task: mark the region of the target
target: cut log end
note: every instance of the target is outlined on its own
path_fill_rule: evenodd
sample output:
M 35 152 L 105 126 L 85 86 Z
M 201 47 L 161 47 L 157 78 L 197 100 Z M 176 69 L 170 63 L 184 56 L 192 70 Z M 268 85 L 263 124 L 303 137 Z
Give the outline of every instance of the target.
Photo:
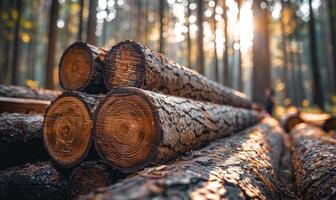
M 107 54 L 105 61 L 106 67 L 103 74 L 104 74 L 105 84 L 109 90 L 110 88 L 117 86 L 130 86 L 139 87 L 143 84 L 144 80 L 145 68 L 145 59 L 139 44 L 135 42 L 129 41 L 123 41 L 118 44 L 111 49 Z
M 297 115 L 290 115 L 286 117 L 283 121 L 283 126 L 286 131 L 286 132 L 290 132 L 295 126 L 299 124 L 304 123 L 304 121 Z
M 332 118 L 327 119 L 324 123 L 322 127 L 324 131 L 328 132 L 332 131 L 336 131 L 336 118 L 334 117 L 330 117 Z
M 142 168 L 147 165 L 150 160 L 156 155 L 156 151 L 160 138 L 160 132 L 158 126 L 158 115 L 147 97 L 138 90 L 132 89 L 118 89 L 109 94 L 109 97 L 101 104 L 95 117 L 95 145 L 98 152 L 110 165 L 119 169 L 125 172 L 133 171 Z
M 63 95 L 54 101 L 45 114 L 45 119 L 43 129 L 43 137 L 46 148 L 51 157 L 59 164 L 64 167 L 71 167 L 82 161 L 85 157 L 91 145 L 91 134 L 92 122 L 89 109 L 84 102 L 75 96 L 67 95 Z
M 93 71 L 92 66 L 93 68 L 93 57 L 88 46 L 82 42 L 76 42 L 67 49 L 62 56 L 59 68 L 60 68 L 59 75 L 60 73 L 60 82 L 63 88 L 71 90 L 82 91 L 89 83 L 92 78 Z

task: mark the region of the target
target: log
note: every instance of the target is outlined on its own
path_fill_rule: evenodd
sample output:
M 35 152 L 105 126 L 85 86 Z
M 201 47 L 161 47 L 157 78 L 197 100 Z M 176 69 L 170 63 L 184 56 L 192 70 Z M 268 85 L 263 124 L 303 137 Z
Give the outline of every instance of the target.
M 299 116 L 305 123 L 308 123 L 319 127 L 323 127 L 323 125 L 325 121 L 331 118 L 331 115 L 326 113 L 307 113 L 301 112 Z
M 278 179 L 276 174 L 282 149 L 282 129 L 277 125 L 273 127 L 265 122 L 245 131 L 227 138 L 220 139 L 199 150 L 192 152 L 169 164 L 148 168 L 131 177 L 125 179 L 109 187 L 97 190 L 82 198 L 86 200 L 115 199 L 284 199 L 289 196 L 294 197 L 284 189 Z
M 34 99 L 51 101 L 55 99 L 57 99 L 55 98 L 62 93 L 60 91 L 43 89 L 33 89 L 26 87 L 17 86 L 11 85 L 6 85 L 0 84 L 0 96 L 3 97 L 10 97 L 23 98 Z
M 29 164 L 22 166 L 7 169 L 0 172 L 0 199 L 32 200 L 61 200 L 66 199 L 66 191 L 67 185 L 66 176 L 60 170 L 56 168 L 49 162 L 42 162 L 44 163 Z
M 126 177 L 127 174 L 121 172 L 111 167 L 104 162 L 100 161 L 87 161 L 80 164 L 72 173 L 70 177 L 69 183 L 68 194 L 68 199 L 78 199 L 79 196 L 88 194 L 98 188 L 102 187 L 106 187 L 113 184 L 120 179 Z
M 298 195 L 303 199 L 336 199 L 336 187 L 335 189 L 336 181 L 336 140 L 326 135 L 320 128 L 307 124 L 300 124 L 294 128 L 291 132 L 293 139 L 293 159 L 296 184 Z
M 330 118 L 326 120 L 322 126 L 323 130 L 328 133 L 331 132 L 336 132 L 336 118 L 334 117 L 330 117 Z
M 301 123 L 305 123 L 304 122 L 297 113 L 291 113 L 293 114 L 288 114 L 281 117 L 280 119 L 282 126 L 288 134 L 296 125 L 297 125 Z
M 107 91 L 103 81 L 102 70 L 104 66 L 104 58 L 107 50 L 91 45 L 87 43 L 79 42 L 75 42 L 66 49 L 61 58 L 59 66 L 59 78 L 61 86 L 65 89 L 78 91 L 90 93 L 95 94 L 102 93 L 106 93 Z
M 218 138 L 227 136 L 253 125 L 259 121 L 263 115 L 255 111 L 234 107 L 203 102 L 177 97 L 165 95 L 153 92 L 130 87 L 116 88 L 109 93 L 101 102 L 97 109 L 94 119 L 94 140 L 96 149 L 99 155 L 112 166 L 117 168 L 124 172 L 132 172 L 143 168 L 151 162 L 164 163 L 174 158 L 179 154 L 198 148 Z
M 87 155 L 90 149 L 92 141 L 91 137 L 92 117 L 97 103 L 99 99 L 99 96 L 76 92 L 69 91 L 64 93 L 51 103 L 46 112 L 43 127 L 43 140 L 46 148 L 49 154 L 56 163 L 63 167 L 73 167 L 82 161 Z
M 4 97 L 0 97 L 0 113 L 6 112 L 17 113 L 27 113 L 25 114 L 32 113 L 44 113 L 47 107 L 50 105 L 50 101 L 43 100 L 29 99 L 20 98 Z
M 206 101 L 219 104 L 226 104 L 239 107 L 248 108 L 252 108 L 252 103 L 246 98 L 244 94 L 209 80 L 197 72 L 175 63 L 164 56 L 138 43 L 127 40 L 121 42 L 113 47 L 106 55 L 105 60 L 105 67 L 103 70 L 105 84 L 108 89 L 118 86 L 131 86 L 175 96 L 190 98 L 197 100 Z
M 43 116 L 39 114 L 35 114 L 27 115 L 29 114 L 9 113 L 2 113 L 0 116 L 0 169 L 11 167 L 15 165 L 21 165 L 30 162 L 43 161 L 49 158 L 46 152 L 45 152 L 42 140 L 42 130 Z

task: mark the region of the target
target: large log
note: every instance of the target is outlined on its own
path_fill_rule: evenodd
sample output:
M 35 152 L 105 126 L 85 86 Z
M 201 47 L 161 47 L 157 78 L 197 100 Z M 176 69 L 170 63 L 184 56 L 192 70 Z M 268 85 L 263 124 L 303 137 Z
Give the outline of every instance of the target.
M 80 42 L 76 42 L 69 46 L 66 51 L 62 55 L 59 67 L 59 77 L 61 86 L 65 89 L 73 90 L 96 94 L 101 93 L 106 93 L 107 91 L 103 79 L 102 70 L 104 66 L 104 58 L 107 51 L 105 49 L 96 47 L 87 43 Z
M 175 96 L 190 98 L 203 101 L 208 101 L 219 104 L 227 104 L 239 107 L 248 108 L 252 108 L 252 103 L 246 98 L 244 94 L 209 80 L 197 72 L 175 63 L 162 55 L 138 43 L 127 40 L 116 45 L 106 54 L 105 65 L 103 72 L 105 83 L 108 89 L 111 89 L 116 86 L 131 86 Z
M 44 100 L 29 99 L 21 98 L 4 97 L 0 97 L 0 113 L 7 112 L 28 113 L 44 113 L 47 107 L 50 105 L 50 101 Z
M 100 189 L 82 198 L 87 200 L 114 199 L 284 199 L 290 195 L 282 186 L 278 179 L 276 174 L 282 149 L 282 135 L 284 134 L 277 124 L 271 126 L 266 120 L 258 125 L 241 133 L 231 136 L 231 137 L 218 140 L 199 150 L 191 152 L 190 154 L 166 165 L 162 165 L 146 169 L 133 176 L 119 182 L 109 187 Z
M 59 91 L 43 89 L 33 89 L 26 87 L 17 86 L 11 85 L 6 85 L 0 84 L 0 96 L 5 97 L 9 97 L 24 98 L 33 99 L 46 100 L 50 101 L 55 99 L 57 96 L 61 94 L 61 92 Z
M 294 128 L 291 132 L 293 139 L 294 146 L 293 149 L 293 160 L 295 172 L 296 185 L 299 196 L 303 199 L 311 200 L 312 199 L 336 199 L 336 187 L 335 189 L 336 181 L 336 140 L 326 135 L 321 128 L 306 124 L 300 124 Z
M 79 196 L 88 194 L 98 188 L 102 187 L 106 187 L 113 184 L 120 179 L 125 177 L 128 174 L 122 173 L 118 170 L 111 167 L 104 162 L 100 161 L 85 161 L 75 169 L 70 176 L 68 192 L 68 199 L 78 199 Z
M 0 199 L 30 200 L 43 200 L 47 199 L 52 200 L 62 200 L 66 199 L 66 190 L 67 186 L 66 175 L 62 173 L 49 162 L 42 162 L 44 163 L 29 164 L 22 166 L 7 169 L 0 172 Z
M 67 91 L 60 96 L 48 107 L 46 112 L 43 127 L 43 141 L 48 152 L 55 162 L 64 167 L 73 167 L 82 161 L 87 155 L 90 149 L 92 141 L 91 135 L 92 121 L 92 117 L 99 97 L 94 95 L 90 95 L 83 93 Z
M 198 148 L 218 138 L 225 137 L 255 124 L 262 118 L 262 114 L 255 111 L 223 105 L 215 104 L 161 94 L 136 88 L 128 87 L 130 88 L 117 88 L 111 91 L 101 102 L 96 111 L 94 123 L 94 140 L 97 151 L 109 164 L 125 172 L 133 172 L 146 166 L 151 162 L 160 163 L 164 163 L 174 158 L 179 154 Z
M 44 148 L 42 140 L 42 130 L 43 116 L 38 114 L 34 114 L 30 115 L 26 114 L 10 113 L 2 113 L 0 116 L 0 169 L 2 169 L 16 165 L 20 165 L 29 162 L 43 161 L 49 158 Z

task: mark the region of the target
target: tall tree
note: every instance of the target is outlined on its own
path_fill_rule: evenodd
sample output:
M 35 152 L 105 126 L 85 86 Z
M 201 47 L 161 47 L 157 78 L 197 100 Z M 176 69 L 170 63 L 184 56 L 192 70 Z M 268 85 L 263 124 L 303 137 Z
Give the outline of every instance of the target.
M 228 24 L 227 9 L 226 0 L 223 0 L 223 10 L 224 28 L 224 43 L 223 60 L 223 65 L 224 73 L 223 82 L 225 86 L 229 86 L 230 81 L 229 80 L 229 70 L 228 53 Z
M 330 34 L 330 41 L 331 39 L 330 50 L 332 55 L 333 61 L 332 59 L 333 65 L 333 74 L 330 76 L 335 77 L 336 77 L 336 18 L 336 4 L 334 0 L 328 0 L 328 2 L 324 2 L 327 4 L 329 19 L 330 28 L 329 26 Z M 333 80 L 334 84 L 333 89 L 333 93 L 336 94 L 336 80 Z
M 136 27 L 136 38 L 138 42 L 139 40 L 139 42 L 143 43 L 142 37 L 143 33 L 142 26 L 142 18 L 143 20 L 142 11 L 142 4 L 141 0 L 138 0 L 136 3 L 136 14 L 137 12 L 136 19 L 137 22 Z
M 187 29 L 188 27 L 187 34 L 187 64 L 188 68 L 192 68 L 191 63 L 191 44 L 190 27 L 190 23 L 189 19 L 191 14 L 190 3 L 191 0 L 188 0 L 187 11 L 187 21 L 186 19 L 187 25 Z
M 285 85 L 285 98 L 288 98 L 289 96 L 289 90 L 288 73 L 288 67 L 287 62 L 288 64 L 287 53 L 287 40 L 286 36 L 285 27 L 286 26 L 284 20 L 285 10 L 287 6 L 287 3 L 283 0 L 281 0 L 282 7 L 281 12 L 280 22 L 281 36 L 282 37 L 281 44 L 283 55 L 283 71 L 282 78 Z
M 57 20 L 58 16 L 59 4 L 58 0 L 52 0 L 51 7 L 50 6 L 49 25 L 49 31 L 48 36 L 49 40 L 48 45 L 48 49 L 46 65 L 46 75 L 45 80 L 46 88 L 51 89 L 55 89 L 54 71 L 55 59 L 56 50 L 57 32 Z
M 81 41 L 82 39 L 83 23 L 83 19 L 84 15 L 83 17 L 84 9 L 84 0 L 80 0 L 80 7 L 79 16 L 79 20 L 78 35 L 78 40 Z
M 14 43 L 12 55 L 12 70 L 13 68 L 12 75 L 12 83 L 13 85 L 17 85 L 20 84 L 20 74 L 19 76 L 20 70 L 20 65 L 19 61 L 20 57 L 20 29 L 22 14 L 22 0 L 17 0 L 16 3 L 16 7 L 17 17 L 15 21 L 14 38 Z
M 165 0 L 160 0 L 159 5 L 160 23 L 159 40 L 159 52 L 163 53 L 164 51 L 164 39 L 163 35 L 164 29 L 164 16 L 165 4 Z
M 264 93 L 266 89 L 271 89 L 271 82 L 270 75 L 271 77 L 270 66 L 270 56 L 269 45 L 268 16 L 268 12 L 266 8 L 260 7 L 266 3 L 262 0 L 255 0 L 253 3 L 254 28 L 253 49 L 253 100 L 259 103 L 263 103 L 263 99 Z
M 198 72 L 204 75 L 204 54 L 203 39 L 204 35 L 203 28 L 203 11 L 204 9 L 203 0 L 197 0 L 197 24 L 198 28 L 197 35 L 197 68 Z
M 214 6 L 213 17 L 212 15 L 213 19 L 213 30 L 214 36 L 213 40 L 214 44 L 214 63 L 215 75 L 215 79 L 218 83 L 220 78 L 219 71 L 218 60 L 217 49 L 217 45 L 216 41 L 217 37 L 216 31 L 217 27 L 216 14 L 217 0 L 214 0 L 215 4 Z
M 96 25 L 97 3 L 99 1 L 95 0 L 90 0 L 89 3 L 89 14 L 88 18 L 87 33 L 87 42 L 93 45 L 97 45 L 97 38 L 95 33 L 96 31 Z
M 148 45 L 148 20 L 149 4 L 149 0 L 146 0 L 145 3 L 145 34 L 144 36 L 145 44 Z
M 240 31 L 242 30 L 239 30 L 239 34 L 237 44 L 238 42 L 239 48 L 237 52 L 238 54 L 238 67 L 239 71 L 238 76 L 238 90 L 242 91 L 243 89 L 243 82 L 242 78 L 243 74 L 242 67 L 241 50 L 240 38 L 241 36 Z M 236 0 L 238 8 L 237 19 L 238 22 L 240 23 L 241 4 L 242 3 L 241 1 L 243 0 Z
M 309 0 L 309 15 L 310 13 L 309 22 L 309 33 L 310 51 L 310 55 L 312 68 L 313 82 L 313 88 L 312 86 L 313 92 L 313 103 L 323 109 L 323 101 L 324 103 L 323 97 L 320 75 L 318 59 L 316 40 L 315 27 L 315 20 L 314 13 L 312 5 L 312 0 Z

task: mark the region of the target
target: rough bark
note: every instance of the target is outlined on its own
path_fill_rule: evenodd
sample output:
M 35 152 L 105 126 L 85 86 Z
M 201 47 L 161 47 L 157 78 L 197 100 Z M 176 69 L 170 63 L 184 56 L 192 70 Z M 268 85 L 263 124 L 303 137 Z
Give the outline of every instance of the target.
M 99 100 L 99 96 L 76 92 L 72 92 L 68 91 L 59 96 L 47 109 L 43 126 L 43 138 L 45 146 L 49 154 L 56 163 L 63 167 L 73 167 L 82 161 L 87 155 L 92 143 L 91 139 L 92 117 L 96 107 L 96 105 Z
M 38 89 L 33 89 L 26 87 L 16 86 L 12 85 L 8 85 L 0 84 L 0 96 L 7 97 L 27 98 L 31 99 L 48 100 L 50 101 L 56 99 L 57 96 L 61 94 L 61 92 L 56 90 Z
M 42 162 L 44 163 L 29 164 L 22 166 L 7 169 L 7 170 L 0 171 L 0 199 L 32 200 L 36 200 L 40 199 L 43 200 L 47 199 L 54 200 L 61 200 L 66 199 L 66 188 L 67 186 L 66 175 L 62 173 L 49 162 Z
M 102 71 L 104 64 L 104 58 L 107 50 L 91 45 L 87 43 L 80 42 L 76 42 L 68 47 L 67 50 L 63 53 L 59 67 L 59 77 L 61 86 L 65 89 L 74 90 L 83 92 L 96 94 L 99 93 L 106 93 L 107 91 L 103 80 Z
M 82 195 L 86 195 L 98 188 L 105 187 L 113 184 L 120 179 L 125 177 L 128 175 L 121 172 L 111 167 L 104 162 L 100 161 L 88 161 L 83 163 L 73 171 L 70 177 L 69 183 L 68 194 L 68 199 L 78 199 Z
M 164 23 L 165 13 L 164 15 L 165 7 L 165 1 L 163 0 L 159 0 L 159 9 L 160 17 L 159 24 L 160 22 L 159 38 L 159 52 L 162 53 L 164 52 L 164 39 L 163 35 L 164 31 Z
M 284 199 L 289 196 L 281 186 L 277 178 L 276 174 L 282 149 L 282 131 L 277 124 L 273 124 L 265 121 L 254 127 L 236 135 L 224 139 L 218 140 L 199 150 L 186 155 L 171 163 L 146 169 L 131 177 L 121 181 L 107 188 L 102 188 L 94 192 L 83 198 L 84 199 L 135 199 Z
M 107 88 L 110 89 L 116 86 L 133 86 L 148 90 L 159 92 L 170 95 L 192 98 L 196 100 L 208 101 L 220 104 L 227 104 L 239 107 L 250 108 L 252 103 L 241 93 L 232 89 L 228 88 L 209 80 L 205 77 L 198 73 L 185 67 L 175 63 L 162 55 L 138 43 L 131 41 L 123 41 L 116 45 L 108 52 L 105 60 L 107 65 L 104 69 L 104 77 Z
M 248 127 L 256 123 L 262 118 L 262 114 L 254 111 L 245 109 L 228 106 L 196 101 L 188 99 L 165 95 L 135 88 L 117 88 L 113 90 L 103 99 L 96 112 L 94 128 L 95 146 L 99 154 L 111 165 L 125 172 L 135 171 L 146 166 L 151 162 L 160 163 L 165 163 L 180 154 L 200 147 L 218 138 L 224 137 Z
M 336 186 L 336 140 L 326 135 L 320 128 L 305 124 L 301 124 L 292 130 L 291 132 L 294 144 L 293 149 L 293 160 L 295 172 L 296 185 L 298 194 L 302 199 L 336 199 L 335 184 Z
M 46 109 L 49 105 L 50 101 L 31 99 L 14 98 L 8 97 L 0 97 L 0 113 L 6 112 L 23 113 L 44 113 Z
M 43 146 L 42 137 L 42 130 L 43 116 L 39 114 L 31 114 L 33 115 L 14 113 L 4 113 L 0 115 L 0 169 L 2 169 L 16 165 L 20 165 L 29 162 L 42 161 L 48 159 L 48 156 Z
M 288 114 L 281 117 L 280 122 L 281 120 L 281 124 L 285 131 L 288 133 L 297 125 L 301 123 L 304 123 L 303 119 L 301 118 L 300 117 L 297 113 L 291 113 L 293 114 Z

